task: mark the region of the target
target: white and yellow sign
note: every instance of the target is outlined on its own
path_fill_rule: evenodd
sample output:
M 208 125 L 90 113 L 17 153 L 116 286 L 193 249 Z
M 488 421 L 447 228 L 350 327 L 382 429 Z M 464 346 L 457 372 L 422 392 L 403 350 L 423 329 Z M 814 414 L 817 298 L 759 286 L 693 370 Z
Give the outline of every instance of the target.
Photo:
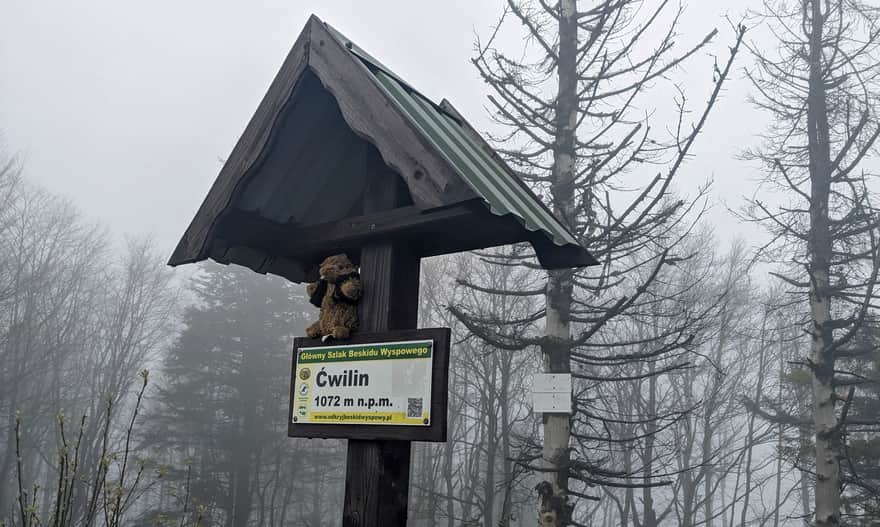
M 292 422 L 299 424 L 353 424 L 429 426 L 430 414 L 433 344 L 431 340 L 342 345 L 321 347 L 303 347 L 297 349 Z

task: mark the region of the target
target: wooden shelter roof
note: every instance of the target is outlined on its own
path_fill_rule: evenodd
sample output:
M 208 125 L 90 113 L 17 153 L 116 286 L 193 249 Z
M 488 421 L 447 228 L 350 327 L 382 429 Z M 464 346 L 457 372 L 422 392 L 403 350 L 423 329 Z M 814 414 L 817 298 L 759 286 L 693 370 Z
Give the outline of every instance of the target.
M 575 267 L 595 264 L 595 260 L 446 100 L 437 106 L 341 34 L 312 15 L 169 261 L 172 266 L 211 258 L 222 263 L 235 263 L 300 281 L 313 278 L 316 263 L 331 252 L 355 251 L 367 243 L 384 238 L 404 239 L 421 257 L 524 241 L 531 242 L 543 268 Z M 393 209 L 364 215 L 363 190 L 370 184 L 400 185 L 406 198 Z

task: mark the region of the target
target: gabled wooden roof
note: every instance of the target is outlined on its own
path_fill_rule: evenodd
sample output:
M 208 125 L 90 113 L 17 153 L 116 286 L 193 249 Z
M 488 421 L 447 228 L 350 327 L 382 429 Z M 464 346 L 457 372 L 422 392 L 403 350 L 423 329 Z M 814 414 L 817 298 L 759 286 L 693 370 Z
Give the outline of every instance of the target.
M 312 15 L 170 259 L 171 266 L 212 258 L 223 263 L 239 263 L 260 272 L 271 272 L 299 282 L 312 276 L 315 262 L 334 251 L 351 251 L 378 237 L 402 238 L 423 256 L 529 240 L 545 268 L 575 267 L 595 264 L 595 260 L 504 163 L 447 101 L 437 106 L 335 30 Z M 409 199 L 390 211 L 364 215 L 361 198 L 370 180 L 378 177 L 387 182 L 402 181 Z

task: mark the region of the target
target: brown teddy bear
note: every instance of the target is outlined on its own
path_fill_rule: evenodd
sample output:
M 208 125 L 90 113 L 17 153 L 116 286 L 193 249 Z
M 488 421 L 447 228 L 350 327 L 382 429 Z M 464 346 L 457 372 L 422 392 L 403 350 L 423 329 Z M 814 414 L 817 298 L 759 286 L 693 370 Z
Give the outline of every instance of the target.
M 338 254 L 326 258 L 319 266 L 320 278 L 317 282 L 307 284 L 307 290 L 312 304 L 320 308 L 319 319 L 306 329 L 307 337 L 314 338 L 321 337 L 324 342 L 330 339 L 347 339 L 358 327 L 357 303 L 361 297 L 361 282 L 357 269 L 345 254 Z

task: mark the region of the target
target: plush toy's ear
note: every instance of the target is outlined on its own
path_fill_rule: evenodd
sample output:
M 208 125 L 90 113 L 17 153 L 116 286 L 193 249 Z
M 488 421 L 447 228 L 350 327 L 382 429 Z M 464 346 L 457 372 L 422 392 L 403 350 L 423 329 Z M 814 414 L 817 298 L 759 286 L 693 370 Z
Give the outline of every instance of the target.
M 309 299 L 309 302 L 313 305 L 320 308 L 324 297 L 326 293 L 327 289 L 327 281 L 323 279 L 319 279 L 317 282 L 317 286 L 312 294 Z

